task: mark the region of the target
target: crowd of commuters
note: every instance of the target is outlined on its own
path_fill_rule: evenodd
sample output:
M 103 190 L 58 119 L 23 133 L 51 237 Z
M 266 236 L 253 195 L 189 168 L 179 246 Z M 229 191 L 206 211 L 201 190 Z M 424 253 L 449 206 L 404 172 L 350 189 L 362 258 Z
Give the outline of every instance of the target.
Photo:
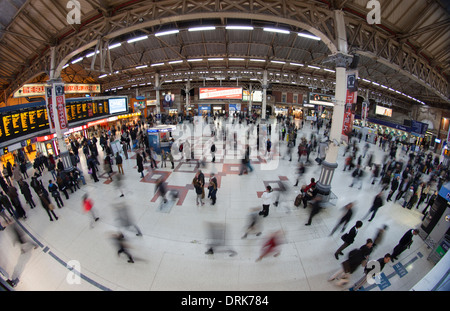
M 195 141 L 191 138 L 175 141 L 172 137 L 170 147 L 159 154 L 149 145 L 144 124 L 139 122 L 108 128 L 93 136 L 70 141 L 70 153 L 73 169 L 68 173 L 61 160 L 56 161 L 52 156 L 37 155 L 33 165 L 34 171 L 29 186 L 27 169 L 15 164 L 5 166 L 3 176 L 0 176 L 0 185 L 4 191 L 0 193 L 0 213 L 6 224 L 13 222 L 4 211 L 6 210 L 13 219 L 26 219 L 26 212 L 18 197 L 18 187 L 30 208 L 36 207 L 30 186 L 34 191 L 51 220 L 58 219 L 53 201 L 59 208 L 63 208 L 65 200 L 69 200 L 68 189 L 72 193 L 80 188 L 80 183 L 86 184 L 80 164 L 80 151 L 84 155 L 88 172 L 93 182 L 99 182 L 99 172 L 112 181 L 117 178 L 113 173 L 124 175 L 123 162 L 129 159 L 129 153 L 136 153 L 136 176 L 145 177 L 145 164 L 150 163 L 150 170 L 167 169 L 167 162 L 172 163 L 169 169 L 174 170 L 174 155 L 178 156 L 182 162 L 196 165 L 195 176 L 191 182 L 195 194 L 197 206 L 205 206 L 205 187 L 212 206 L 216 204 L 219 187 L 215 173 L 210 173 L 207 181 L 203 170 L 208 156 L 214 164 L 217 156 L 216 142 L 220 139 L 225 147 L 235 151 L 239 145 L 244 146 L 239 175 L 250 174 L 254 171 L 250 161 L 256 156 L 270 162 L 277 155 L 290 162 L 294 159 L 298 164 L 296 184 L 300 193 L 291 206 L 309 208 L 309 217 L 305 225 L 310 226 L 314 217 L 322 211 L 324 202 L 314 177 L 307 183 L 304 177 L 307 168 L 321 164 L 326 155 L 331 122 L 320 120 L 311 123 L 311 132 L 308 138 L 303 133 L 304 121 L 295 123 L 291 118 L 280 117 L 274 122 L 264 123 L 255 115 L 237 114 L 233 116 L 205 117 L 205 123 L 210 125 L 212 143 L 199 158 L 194 151 Z M 348 170 L 351 181 L 350 187 L 364 188 L 365 175 L 370 174 L 369 184 L 380 186 L 381 190 L 375 197 L 367 213 L 370 222 L 387 201 L 398 201 L 404 208 L 411 209 L 424 206 L 422 213 L 424 218 L 436 198 L 438 189 L 450 179 L 449 172 L 432 152 L 416 151 L 392 137 L 380 136 L 377 140 L 385 155 L 380 164 L 374 163 L 371 148 L 377 148 L 367 142 L 359 149 L 361 137 L 355 132 L 344 152 L 345 159 L 344 172 Z M 350 251 L 341 268 L 329 280 L 341 279 L 344 284 L 359 265 L 366 265 L 364 272 L 366 276 L 373 272 L 367 264 L 373 248 L 379 244 L 386 227 L 377 236 L 368 238 L 363 246 Z M 259 225 L 262 218 L 268 217 L 271 204 L 277 205 L 281 199 L 279 193 L 275 194 L 271 186 L 267 186 L 261 196 L 262 210 L 252 210 L 249 224 L 242 238 L 255 231 L 258 237 L 262 234 Z M 411 245 L 413 236 L 418 234 L 418 229 L 410 229 L 390 253 L 376 260 L 382 269 L 388 261 L 396 260 L 401 253 Z M 256 261 L 260 261 L 269 254 L 280 255 L 279 245 L 283 243 L 282 233 L 278 231 L 267 237 L 260 255 Z M 343 251 L 352 245 L 359 230 L 363 225 L 364 218 L 355 222 L 349 231 L 342 236 L 343 244 L 333 253 L 336 259 L 344 255 Z M 352 221 L 354 202 L 349 202 L 343 207 L 344 212 L 331 232 L 330 237 L 341 227 L 342 234 Z M 129 263 L 135 262 L 124 245 L 125 235 L 120 232 L 113 235 L 119 254 L 126 253 Z M 92 215 L 93 223 L 99 220 L 90 198 L 85 195 L 82 203 L 84 210 Z M 155 183 L 155 190 L 166 204 L 167 186 L 161 178 Z M 368 278 L 364 277 L 353 286 L 357 290 L 364 285 Z M 209 245 L 206 254 L 214 254 L 214 248 L 222 242 Z M 41 180 L 46 168 L 51 177 L 47 183 Z M 112 142 L 119 140 L 121 150 L 113 151 Z M 274 142 L 270 138 L 273 130 L 280 131 Z M 177 122 L 172 118 L 164 118 L 164 123 Z M 103 159 L 99 159 L 99 146 L 102 150 Z M 250 139 L 255 137 L 255 145 L 249 144 Z M 234 131 L 229 130 L 226 124 L 231 124 Z M 246 133 L 238 137 L 237 132 L 242 131 Z M 236 251 L 229 250 L 234 257 Z M 6 229 L 0 223 L 0 230 Z M 314 160 L 309 157 L 315 153 Z M 142 234 L 138 228 L 138 236 Z

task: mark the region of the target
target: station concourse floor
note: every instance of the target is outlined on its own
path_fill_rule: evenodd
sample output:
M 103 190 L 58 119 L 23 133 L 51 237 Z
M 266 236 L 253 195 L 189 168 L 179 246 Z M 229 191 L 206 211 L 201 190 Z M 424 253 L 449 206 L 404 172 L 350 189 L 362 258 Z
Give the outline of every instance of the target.
M 391 251 L 408 229 L 420 227 L 424 204 L 418 209 L 409 210 L 401 207 L 402 201 L 385 203 L 372 222 L 364 221 L 354 243 L 344 250 L 344 255 L 336 261 L 334 253 L 342 243 L 340 230 L 329 236 L 332 229 L 343 214 L 342 206 L 352 201 L 356 202 L 355 213 L 346 231 L 366 215 L 380 186 L 369 182 L 371 174 L 367 168 L 361 190 L 351 187 L 351 172 L 343 171 L 344 147 L 340 147 L 336 170 L 332 182 L 332 192 L 338 197 L 315 217 L 310 226 L 305 226 L 311 208 L 295 207 L 293 202 L 301 187 L 294 187 L 298 155 L 294 153 L 292 162 L 285 156 L 286 142 L 280 144 L 281 157 L 275 155 L 272 160 L 273 167 L 264 166 L 264 158 L 252 160 L 253 172 L 238 176 L 239 159 L 223 159 L 223 150 L 220 139 L 215 143 L 218 148 L 215 163 L 211 163 L 209 154 L 203 171 L 208 184 L 210 172 L 215 172 L 219 182 L 216 205 L 211 205 L 207 197 L 205 206 L 197 206 L 192 181 L 197 167 L 177 160 L 173 171 L 169 162 L 166 168 L 150 169 L 150 163 L 145 163 L 145 177 L 141 179 L 136 167 L 135 152 L 129 152 L 129 160 L 124 159 L 123 198 L 114 181 L 117 177 L 117 166 L 113 164 L 113 182 L 109 182 L 100 164 L 100 182 L 94 184 L 87 172 L 85 158 L 80 149 L 80 167 L 84 172 L 86 183 L 66 201 L 63 195 L 64 207 L 55 210 L 59 220 L 51 222 L 34 193 L 36 208 L 31 209 L 19 195 L 28 217 L 20 222 L 28 237 L 38 244 L 37 248 L 22 254 L 18 245 L 13 243 L 10 225 L 0 233 L 0 245 L 3 254 L 0 259 L 0 266 L 9 277 L 20 277 L 15 291 L 268 291 L 345 291 L 364 275 L 361 267 L 353 273 L 347 286 L 342 287 L 326 280 L 341 266 L 350 251 L 363 245 L 367 238 L 373 238 L 379 228 L 385 224 L 389 227 L 382 242 L 371 254 L 371 259 L 377 259 Z M 408 291 L 432 269 L 433 264 L 427 260 L 430 250 L 418 235 L 410 248 L 401 254 L 398 261 L 388 263 L 383 271 L 390 284 L 382 288 L 376 284 L 363 286 L 366 291 Z M 251 208 L 262 208 L 261 194 L 267 184 L 277 190 L 282 182 L 289 187 L 276 207 L 271 203 L 269 216 L 262 219 L 262 232 L 261 236 L 251 235 L 242 240 Z M 206 225 L 210 222 L 223 224 L 226 229 L 225 245 L 238 253 L 232 257 L 226 252 L 204 253 L 208 248 L 208 230 Z M 155 195 L 155 181 L 161 175 L 171 189 L 178 189 L 180 195 L 171 207 L 160 209 L 161 198 Z M 269 256 L 255 263 L 268 236 L 280 229 L 285 243 L 280 246 L 281 254 L 277 257 Z M 114 208 L 114 204 L 124 204 L 144 236 L 137 236 L 133 228 L 120 228 Z M 125 253 L 118 256 L 116 246 L 111 239 L 111 234 L 120 231 L 124 234 L 135 262 L 128 263 Z M 82 211 L 82 196 L 87 193 L 91 199 L 100 219 L 91 227 L 91 216 Z M 313 177 L 319 179 L 321 167 L 314 162 L 318 153 L 312 153 L 310 159 L 313 163 L 308 167 L 300 186 Z M 374 163 L 383 161 L 383 151 L 372 143 L 369 151 L 374 153 Z M 297 145 L 302 136 L 310 138 L 311 128 L 308 123 L 298 132 Z M 42 180 L 47 187 L 51 174 L 45 169 Z M 99 160 L 103 159 L 102 147 L 98 146 Z M 212 137 L 202 137 L 204 143 Z M 359 146 L 361 152 L 364 145 L 363 140 Z M 200 148 L 198 140 L 193 148 Z M 31 168 L 27 173 L 31 175 L 35 172 Z M 403 156 L 399 147 L 398 158 Z

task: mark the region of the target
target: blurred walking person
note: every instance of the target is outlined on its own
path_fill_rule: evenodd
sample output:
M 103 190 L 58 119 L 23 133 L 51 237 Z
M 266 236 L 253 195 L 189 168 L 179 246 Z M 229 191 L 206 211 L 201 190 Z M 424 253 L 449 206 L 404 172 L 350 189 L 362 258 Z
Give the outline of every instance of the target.
M 89 198 L 87 194 L 84 194 L 82 201 L 84 211 L 92 216 L 93 221 L 91 223 L 91 228 L 92 228 L 95 221 L 96 223 L 99 219 L 99 217 L 97 217 L 94 211 L 93 204 L 92 200 Z
M 114 234 L 113 233 L 112 237 L 118 249 L 117 253 L 119 257 L 123 252 L 128 258 L 128 262 L 130 263 L 134 263 L 133 257 L 132 256 L 128 250 L 128 246 L 126 242 L 125 236 L 120 232 L 118 232 Z
M 350 230 L 350 231 L 342 236 L 341 239 L 344 243 L 338 248 L 334 254 L 334 255 L 337 260 L 339 259 L 339 255 L 343 255 L 342 251 L 354 242 L 354 241 L 359 229 L 361 228 L 363 224 L 362 221 L 357 221 L 355 225 Z
M 336 225 L 332 230 L 330 234 L 330 236 L 333 235 L 336 230 L 343 224 L 343 226 L 341 230 L 341 233 L 345 231 L 347 225 L 351 219 L 353 215 L 353 208 L 355 204 L 354 202 L 351 202 L 347 204 L 343 208 L 345 213 L 344 214 Z
M 281 231 L 282 230 L 278 230 L 270 235 L 266 242 L 264 243 L 261 251 L 261 255 L 256 259 L 256 263 L 260 261 L 265 257 L 272 253 L 276 253 L 272 256 L 276 257 L 280 255 L 279 245 L 282 244 Z
M 247 238 L 248 234 L 255 232 L 256 236 L 258 236 L 262 234 L 260 226 L 261 227 L 260 223 L 261 223 L 259 214 L 258 213 L 259 208 L 254 208 L 250 210 L 250 213 L 248 217 L 248 224 L 245 232 L 241 239 L 243 239 Z

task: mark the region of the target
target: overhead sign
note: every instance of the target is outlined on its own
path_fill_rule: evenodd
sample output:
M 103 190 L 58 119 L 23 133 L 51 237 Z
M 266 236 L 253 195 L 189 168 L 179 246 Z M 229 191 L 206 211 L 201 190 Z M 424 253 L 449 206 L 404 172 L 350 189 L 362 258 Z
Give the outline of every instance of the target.
M 334 105 L 335 97 L 332 95 L 322 94 L 309 92 L 309 104 L 320 105 L 334 107 Z
M 385 107 L 377 105 L 375 113 L 378 115 L 384 115 L 382 116 L 392 117 L 392 109 Z
M 38 96 L 42 96 L 46 95 L 45 92 L 45 87 L 50 85 L 43 83 L 35 84 L 25 84 L 18 90 L 14 94 L 14 98 L 21 97 Z M 90 93 L 101 93 L 100 84 L 72 84 L 64 84 L 64 93 L 67 94 Z
M 199 88 L 199 99 L 237 99 L 242 100 L 243 87 L 208 87 L 206 88 Z
M 254 90 L 256 91 L 252 91 L 252 97 L 251 95 L 252 102 L 262 102 L 262 95 L 263 95 L 261 90 Z M 250 93 L 248 90 L 244 90 L 243 92 L 243 96 L 242 100 L 245 101 L 250 101 Z

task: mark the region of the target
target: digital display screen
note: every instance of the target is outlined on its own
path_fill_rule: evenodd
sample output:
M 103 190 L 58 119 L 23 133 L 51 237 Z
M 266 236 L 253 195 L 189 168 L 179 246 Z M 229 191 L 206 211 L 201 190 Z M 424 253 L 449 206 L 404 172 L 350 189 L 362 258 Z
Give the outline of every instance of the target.
M 377 115 L 381 115 L 389 117 L 392 117 L 392 109 L 381 106 L 378 106 L 377 104 L 376 109 L 376 113 Z
M 114 114 L 118 113 L 127 112 L 128 110 L 127 103 L 127 99 L 125 98 L 111 98 L 113 99 L 108 99 L 109 110 L 110 114 Z
M 13 111 L 3 112 L 0 113 L 0 142 L 2 142 L 21 137 L 21 136 L 44 130 L 49 128 L 49 123 L 47 111 L 45 104 L 37 106 L 18 109 Z M 88 100 L 77 100 L 66 102 L 67 121 L 71 123 L 83 120 L 88 120 L 92 118 L 109 115 L 109 105 L 110 103 L 114 113 L 127 112 L 127 98 L 109 99 L 109 103 L 107 99 L 97 100 L 91 98 Z
M 262 91 L 258 90 L 254 90 L 256 91 L 252 91 L 252 102 L 262 102 Z M 243 92 L 243 96 L 242 100 L 245 101 L 250 101 L 250 93 L 248 90 L 244 90 Z
M 206 88 L 199 88 L 199 99 L 237 99 L 242 100 L 243 87 L 208 87 Z

